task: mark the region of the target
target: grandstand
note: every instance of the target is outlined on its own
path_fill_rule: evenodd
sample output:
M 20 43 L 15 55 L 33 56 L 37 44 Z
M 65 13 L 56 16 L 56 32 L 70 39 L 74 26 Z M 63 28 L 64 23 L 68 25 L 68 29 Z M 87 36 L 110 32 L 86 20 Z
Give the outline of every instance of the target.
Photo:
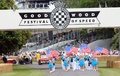
M 15 2 L 18 2 L 16 3 L 23 5 L 19 8 L 26 9 L 47 9 L 49 4 L 53 4 L 56 0 L 15 0 Z

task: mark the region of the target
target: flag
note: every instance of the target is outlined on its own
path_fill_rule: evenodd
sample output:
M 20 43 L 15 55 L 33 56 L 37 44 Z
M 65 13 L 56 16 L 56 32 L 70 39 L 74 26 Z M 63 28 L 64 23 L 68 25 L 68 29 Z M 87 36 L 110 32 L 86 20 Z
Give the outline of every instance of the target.
M 50 50 L 50 55 L 52 55 L 52 57 L 57 57 L 59 53 L 58 52 L 57 50 Z
M 90 54 L 95 55 L 95 52 L 93 51 L 90 52 L 92 53 Z
M 77 54 L 78 50 L 79 49 L 74 46 L 72 46 L 72 49 L 71 47 L 70 52 L 75 53 L 73 54 Z
M 85 48 L 86 46 L 87 48 L 87 44 L 83 43 L 82 43 L 80 47 L 79 46 L 80 50 L 81 50 Z
M 49 53 L 48 58 L 52 58 L 54 57 L 50 54 Z
M 102 51 L 103 48 L 98 46 L 96 46 L 95 51 Z
M 46 54 L 50 54 L 50 50 L 48 50 L 50 49 L 46 50 Z
M 95 50 L 95 54 L 101 54 L 103 48 L 98 46 L 96 46 Z
M 105 48 L 103 48 L 101 53 L 105 55 L 108 55 L 108 50 Z
M 69 52 L 71 48 L 71 46 L 66 46 L 65 49 L 66 52 Z
M 91 52 L 91 50 L 89 46 L 86 46 L 83 50 L 84 54 L 85 53 Z
M 96 55 L 97 54 L 101 54 L 108 55 L 108 50 L 105 48 L 97 46 L 95 50 Z
M 96 57 L 96 55 L 94 51 L 91 51 L 92 56 L 95 57 Z
M 89 46 L 88 45 L 88 44 L 83 43 L 83 45 L 82 43 L 80 47 L 79 47 L 81 52 L 85 53 L 90 52 L 91 52 L 91 50 Z
M 75 54 L 79 53 L 78 52 L 78 48 L 77 48 L 74 46 L 73 46 L 69 49 L 71 50 L 65 53 L 68 55 L 70 55 L 74 53 Z

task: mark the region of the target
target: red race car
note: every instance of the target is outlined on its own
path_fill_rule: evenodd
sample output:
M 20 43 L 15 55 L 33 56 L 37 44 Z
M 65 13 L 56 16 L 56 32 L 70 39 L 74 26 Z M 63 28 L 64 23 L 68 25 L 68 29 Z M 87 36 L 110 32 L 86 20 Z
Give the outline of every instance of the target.
M 18 62 L 14 59 L 7 59 L 7 63 L 17 64 L 16 63 Z
M 41 57 L 38 61 L 38 63 L 39 65 L 46 64 L 48 63 L 49 59 L 47 56 L 48 55 L 41 55 Z

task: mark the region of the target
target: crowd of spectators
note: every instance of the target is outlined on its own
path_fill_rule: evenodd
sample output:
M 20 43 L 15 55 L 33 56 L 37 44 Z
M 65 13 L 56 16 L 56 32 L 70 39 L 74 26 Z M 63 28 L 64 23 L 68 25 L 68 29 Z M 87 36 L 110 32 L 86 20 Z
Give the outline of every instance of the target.
M 101 35 L 98 36 L 97 33 L 92 31 L 92 32 L 87 33 L 83 35 L 81 35 L 80 31 L 76 30 L 73 31 L 73 30 L 64 32 L 61 33 L 57 33 L 52 36 L 52 39 L 49 38 L 48 34 L 44 32 L 42 33 L 34 34 L 31 38 L 28 43 L 36 43 L 34 45 L 30 45 L 29 47 L 30 48 L 26 50 L 28 50 L 32 48 L 36 49 L 40 49 L 54 44 L 62 41 L 71 40 L 75 40 L 74 45 L 81 44 L 79 43 L 84 43 L 88 44 L 96 40 L 101 39 L 104 37 Z

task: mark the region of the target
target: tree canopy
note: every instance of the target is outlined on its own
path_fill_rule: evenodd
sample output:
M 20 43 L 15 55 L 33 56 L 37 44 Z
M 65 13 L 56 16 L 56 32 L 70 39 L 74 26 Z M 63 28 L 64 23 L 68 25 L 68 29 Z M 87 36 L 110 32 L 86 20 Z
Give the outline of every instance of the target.
M 114 31 L 115 33 L 113 37 L 112 38 L 111 48 L 114 49 L 119 49 L 119 39 L 118 34 L 119 36 L 118 30 L 120 30 L 115 28 Z
M 0 31 L 0 53 L 5 53 L 9 52 L 18 51 L 23 45 L 23 43 L 24 45 L 31 36 L 31 32 L 28 30 L 13 30 L 11 31 Z M 14 1 L 12 0 L 1 0 L 0 3 L 0 10 L 7 9 L 11 9 L 13 6 L 14 5 Z
M 14 0 L 0 0 L 0 9 L 8 9 L 12 8 L 14 4 Z
M 99 6 L 103 7 L 107 7 L 105 6 L 110 7 L 120 7 L 120 0 L 63 0 L 67 5 L 68 7 L 73 8 L 90 8 L 101 7 Z
M 1 53 L 5 53 L 9 52 L 18 51 L 18 49 L 20 49 L 23 45 L 23 43 L 24 45 L 27 41 L 31 36 L 31 35 L 30 31 L 26 30 L 18 30 L 14 31 L 1 31 L 0 34 L 0 51 Z

